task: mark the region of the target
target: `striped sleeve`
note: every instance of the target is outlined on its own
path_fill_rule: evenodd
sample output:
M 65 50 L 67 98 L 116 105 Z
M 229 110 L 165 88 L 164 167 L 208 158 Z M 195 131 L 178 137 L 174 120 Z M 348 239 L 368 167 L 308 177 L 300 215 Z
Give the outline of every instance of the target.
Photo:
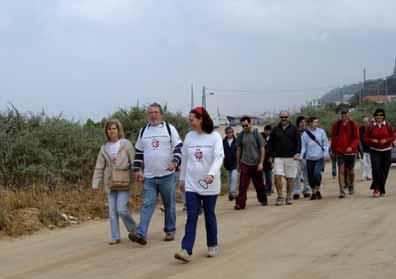
M 143 151 L 136 148 L 135 149 L 135 155 L 133 165 L 133 170 L 135 171 L 139 171 L 143 168 L 144 158 Z
M 175 163 L 179 166 L 181 164 L 182 158 L 182 149 L 183 145 L 184 144 L 180 143 L 179 144 L 175 146 L 173 153 L 173 157 L 172 161 L 177 162 Z

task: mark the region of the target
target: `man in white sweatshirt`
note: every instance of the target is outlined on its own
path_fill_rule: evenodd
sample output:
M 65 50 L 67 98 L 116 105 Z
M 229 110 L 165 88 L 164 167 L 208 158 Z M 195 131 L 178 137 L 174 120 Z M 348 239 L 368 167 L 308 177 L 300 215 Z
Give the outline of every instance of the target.
M 166 235 L 164 241 L 170 241 L 174 240 L 176 228 L 176 178 L 175 171 L 181 162 L 181 156 L 182 142 L 175 127 L 163 121 L 163 112 L 161 107 L 158 103 L 153 103 L 148 107 L 149 122 L 145 127 L 141 129 L 135 146 L 136 152 L 134 163 L 134 173 L 136 181 L 144 181 L 143 192 L 143 204 L 140 213 L 140 223 L 135 232 L 130 232 L 129 239 L 142 245 L 147 245 L 147 233 L 151 218 L 154 212 L 156 206 L 158 193 L 160 194 L 164 203 L 165 215 L 165 223 L 164 230 Z M 141 171 L 144 167 L 144 173 Z

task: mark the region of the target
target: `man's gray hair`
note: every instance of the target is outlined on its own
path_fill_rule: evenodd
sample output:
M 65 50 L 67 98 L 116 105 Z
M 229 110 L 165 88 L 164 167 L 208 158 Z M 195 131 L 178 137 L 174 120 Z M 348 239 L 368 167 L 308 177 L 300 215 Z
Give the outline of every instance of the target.
M 159 109 L 161 114 L 163 114 L 163 110 L 161 105 L 158 103 L 155 102 L 151 104 L 150 103 L 149 108 L 152 107 L 154 107 Z

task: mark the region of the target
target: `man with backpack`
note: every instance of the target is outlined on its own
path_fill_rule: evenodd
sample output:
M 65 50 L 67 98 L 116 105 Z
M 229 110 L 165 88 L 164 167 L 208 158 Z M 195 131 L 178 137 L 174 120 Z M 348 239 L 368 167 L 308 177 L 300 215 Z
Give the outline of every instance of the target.
M 135 231 L 130 232 L 129 237 L 131 241 L 136 242 L 142 245 L 147 245 L 147 233 L 151 218 L 154 212 L 156 206 L 158 193 L 160 194 L 164 203 L 165 219 L 164 232 L 165 230 L 165 241 L 170 241 L 174 240 L 176 228 L 176 178 L 175 171 L 181 162 L 182 142 L 175 127 L 163 121 L 163 112 L 161 107 L 158 103 L 153 103 L 148 107 L 149 122 L 145 127 L 141 129 L 135 146 L 136 151 L 134 163 L 134 174 L 136 181 L 144 181 L 143 190 L 143 204 L 140 211 L 140 223 Z M 141 171 L 144 167 L 144 173 Z
M 279 114 L 280 119 L 280 123 L 275 127 L 273 129 L 270 136 L 271 138 L 270 150 L 271 158 L 274 158 L 275 185 L 277 190 L 278 196 L 275 204 L 279 206 L 286 202 L 287 206 L 292 204 L 292 193 L 293 183 L 297 174 L 297 165 L 300 159 L 301 143 L 301 138 L 300 133 L 295 125 L 289 122 L 289 112 L 284 111 Z M 287 187 L 287 192 L 286 201 L 283 197 L 282 184 L 282 178 L 286 177 Z
M 335 122 L 332 127 L 331 148 L 334 155 L 335 153 L 338 166 L 338 174 L 340 193 L 338 198 L 345 198 L 345 193 L 344 188 L 348 188 L 350 196 L 354 193 L 354 176 L 355 178 L 354 170 L 360 137 L 358 125 L 350 119 L 350 114 L 348 108 L 341 108 L 341 119 Z M 348 179 L 345 179 L 346 175 Z
M 237 162 L 240 175 L 239 193 L 236 200 L 236 204 L 234 208 L 237 210 L 246 209 L 247 192 L 251 178 L 256 191 L 258 200 L 263 206 L 267 205 L 267 197 L 263 180 L 263 166 L 265 154 L 263 139 L 257 129 L 252 129 L 251 117 L 245 116 L 241 118 L 242 132 L 238 135 L 237 142 Z

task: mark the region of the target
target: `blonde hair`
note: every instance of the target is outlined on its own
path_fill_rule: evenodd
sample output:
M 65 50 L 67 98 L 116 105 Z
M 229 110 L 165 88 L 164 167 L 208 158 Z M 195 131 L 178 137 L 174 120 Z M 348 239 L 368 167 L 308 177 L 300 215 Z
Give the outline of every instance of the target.
M 107 139 L 110 141 L 110 138 L 107 132 L 108 128 L 112 126 L 112 125 L 116 125 L 116 126 L 118 130 L 118 138 L 120 139 L 125 137 L 124 135 L 124 131 L 123 127 L 121 123 L 118 119 L 110 119 L 106 121 L 104 131 Z

